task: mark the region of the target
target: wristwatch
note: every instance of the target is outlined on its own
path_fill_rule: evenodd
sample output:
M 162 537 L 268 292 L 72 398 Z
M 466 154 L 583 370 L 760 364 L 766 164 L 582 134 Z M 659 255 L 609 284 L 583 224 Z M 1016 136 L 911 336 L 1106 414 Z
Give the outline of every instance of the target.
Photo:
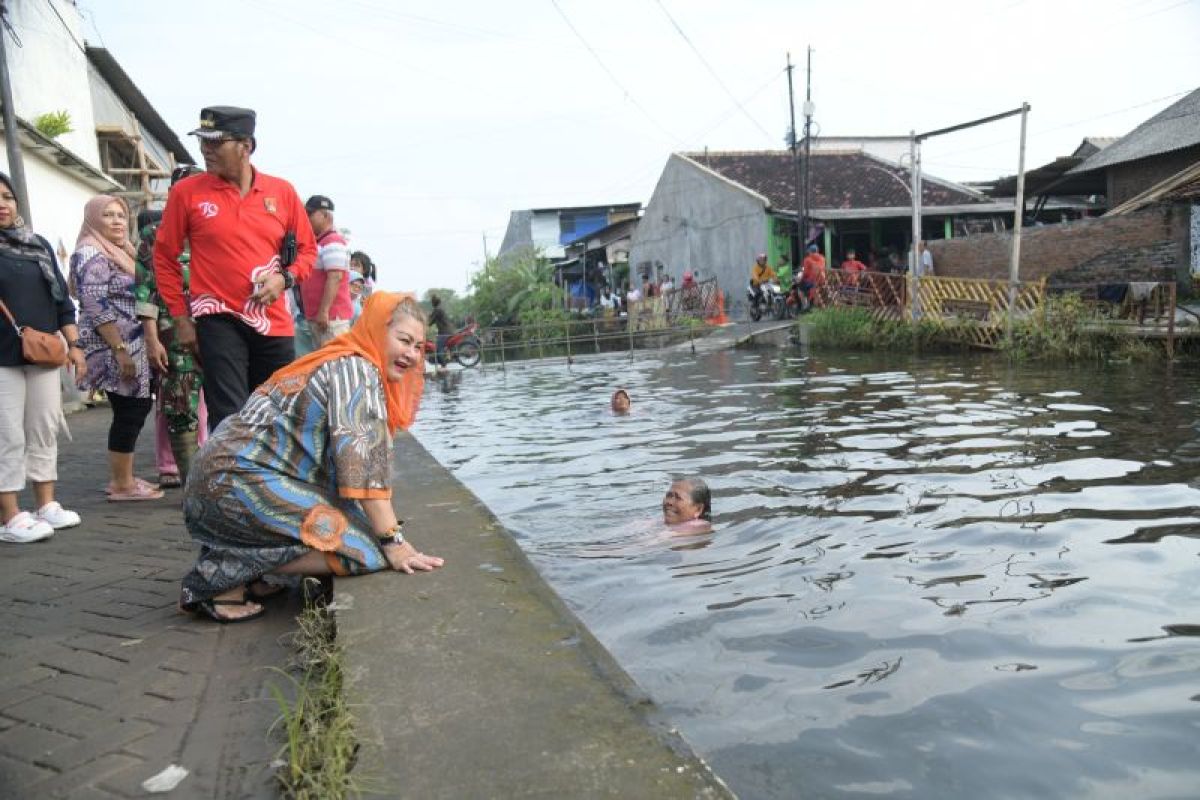
M 70 348 L 84 350 L 83 346 L 78 339 L 68 342 L 68 347 Z
M 124 352 L 128 349 L 124 342 L 120 342 L 115 346 L 110 348 L 115 352 Z
M 295 278 L 288 269 L 284 268 L 279 271 L 284 280 L 284 290 L 291 290 L 295 285 Z
M 405 543 L 405 539 L 403 533 L 403 521 L 399 521 L 390 529 L 385 536 L 380 537 L 379 544 L 382 547 L 389 544 L 394 544 L 401 545 Z

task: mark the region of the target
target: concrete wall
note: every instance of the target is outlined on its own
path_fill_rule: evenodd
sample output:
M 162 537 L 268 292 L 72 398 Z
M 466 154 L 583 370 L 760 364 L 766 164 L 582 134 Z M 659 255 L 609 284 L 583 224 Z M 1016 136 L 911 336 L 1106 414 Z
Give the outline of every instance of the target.
M 70 114 L 73 131 L 55 140 L 99 169 L 100 165 L 86 55 L 76 43 L 83 44 L 84 36 L 80 14 L 74 3 L 63 0 L 9 0 L 11 20 L 24 46 L 18 48 L 9 41 L 6 50 L 10 63 L 15 113 L 31 123 L 40 114 L 66 109 Z M 55 8 L 66 24 L 54 14 Z
M 550 212 L 534 212 L 531 221 L 531 234 L 534 247 L 542 252 L 546 258 L 562 258 L 565 250 L 560 242 L 560 224 L 558 212 L 552 211 Z
M 1111 167 L 1106 172 L 1108 205 L 1112 208 L 1134 197 L 1200 160 L 1200 145 Z
M 1190 204 L 1173 204 L 1152 207 L 1128 214 L 1023 229 L 1022 233 L 1020 275 L 1022 281 L 1046 277 L 1052 283 L 1105 283 L 1135 280 L 1188 279 L 1190 256 Z M 936 275 L 954 277 L 1003 279 L 1008 277 L 1012 234 L 1003 233 L 929 242 L 928 247 L 934 258 Z
M 685 269 L 700 270 L 700 280 L 715 277 L 726 298 L 726 311 L 733 317 L 745 317 L 745 291 L 751 266 L 757 253 L 767 251 L 768 223 L 765 200 L 734 185 L 706 169 L 677 155 L 672 155 L 666 164 L 631 242 L 630 261 L 631 275 L 636 273 L 641 263 L 661 261 L 678 284 Z

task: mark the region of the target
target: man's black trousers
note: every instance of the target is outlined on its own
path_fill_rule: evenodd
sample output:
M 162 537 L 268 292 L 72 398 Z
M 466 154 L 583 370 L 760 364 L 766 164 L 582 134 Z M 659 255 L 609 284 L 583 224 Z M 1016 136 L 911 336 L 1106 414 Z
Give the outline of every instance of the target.
M 204 378 L 204 393 L 208 411 L 208 429 L 213 432 L 223 419 L 238 412 L 253 391 L 274 372 L 294 360 L 294 338 L 290 336 L 268 336 L 260 334 L 233 316 L 222 314 L 202 316 L 196 320 L 197 337 Z

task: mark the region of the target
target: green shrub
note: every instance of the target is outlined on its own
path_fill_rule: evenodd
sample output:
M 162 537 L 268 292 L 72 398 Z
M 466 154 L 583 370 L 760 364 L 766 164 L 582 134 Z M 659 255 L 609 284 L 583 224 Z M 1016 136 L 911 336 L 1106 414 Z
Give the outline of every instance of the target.
M 69 111 L 65 110 L 44 113 L 36 117 L 33 122 L 34 126 L 40 133 L 48 138 L 52 139 L 65 134 L 73 132 Z

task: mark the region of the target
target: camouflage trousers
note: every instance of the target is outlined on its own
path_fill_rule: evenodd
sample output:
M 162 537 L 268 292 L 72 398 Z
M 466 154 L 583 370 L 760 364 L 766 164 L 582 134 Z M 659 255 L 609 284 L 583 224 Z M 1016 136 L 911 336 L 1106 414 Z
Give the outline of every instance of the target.
M 169 371 L 159 376 L 158 401 L 167 425 L 168 433 L 175 434 L 197 431 L 199 426 L 198 414 L 200 393 L 203 385 L 203 374 L 191 353 L 169 346 L 168 351 Z

